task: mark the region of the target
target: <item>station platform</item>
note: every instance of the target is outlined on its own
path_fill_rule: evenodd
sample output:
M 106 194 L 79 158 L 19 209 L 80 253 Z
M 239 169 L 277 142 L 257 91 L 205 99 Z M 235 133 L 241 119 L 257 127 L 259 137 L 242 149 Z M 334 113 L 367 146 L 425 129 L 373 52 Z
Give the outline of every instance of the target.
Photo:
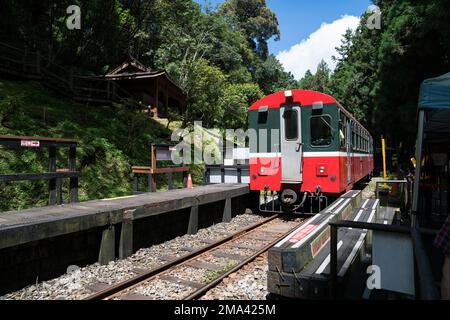
M 125 220 L 135 220 L 168 212 L 175 211 L 233 198 L 249 193 L 249 187 L 245 184 L 222 184 L 204 186 L 188 189 L 181 189 L 160 193 L 147 193 L 110 199 L 96 200 L 56 206 L 49 206 L 16 211 L 12 211 L 0 213 L 0 249 L 56 236 L 114 224 L 121 223 Z
M 290 235 L 269 250 L 268 290 L 272 295 L 290 298 L 311 299 L 325 299 L 329 297 L 330 291 L 330 229 L 328 223 L 332 218 L 336 217 L 341 220 L 390 224 L 394 223 L 395 209 L 388 207 L 380 207 L 379 199 L 361 199 L 361 191 L 350 191 L 339 198 L 327 208 L 306 222 Z M 372 255 L 373 237 L 373 231 L 347 228 L 340 228 L 338 232 L 337 271 L 337 279 L 340 289 L 340 296 L 345 297 L 346 289 L 353 285 L 353 277 L 357 270 L 361 271 L 361 267 L 367 262 Z M 346 291 L 355 291 L 354 288 Z
M 106 264 L 116 259 L 124 259 L 141 248 L 148 247 L 187 234 L 195 234 L 200 229 L 205 228 L 217 223 L 230 221 L 234 216 L 244 213 L 247 208 L 252 208 L 252 200 L 248 184 L 218 184 L 158 193 L 147 193 L 117 198 L 90 201 L 0 213 L 0 294 L 16 290 L 36 281 L 37 276 L 40 281 L 54 278 L 65 273 L 68 266 L 72 265 L 83 266 L 95 263 Z

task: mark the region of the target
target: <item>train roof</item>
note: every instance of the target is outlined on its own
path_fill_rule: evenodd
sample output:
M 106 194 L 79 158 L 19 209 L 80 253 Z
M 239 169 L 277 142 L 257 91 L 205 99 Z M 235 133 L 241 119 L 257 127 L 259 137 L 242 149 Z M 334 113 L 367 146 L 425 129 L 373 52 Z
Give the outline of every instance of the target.
M 300 103 L 301 106 L 308 106 L 312 105 L 317 102 L 321 102 L 324 104 L 337 103 L 336 99 L 329 95 L 322 93 L 314 91 L 308 90 L 289 90 L 292 94 L 292 98 L 294 103 Z M 286 91 L 282 91 L 267 96 L 256 102 L 248 110 L 257 110 L 261 108 L 280 108 L 280 105 L 286 102 Z

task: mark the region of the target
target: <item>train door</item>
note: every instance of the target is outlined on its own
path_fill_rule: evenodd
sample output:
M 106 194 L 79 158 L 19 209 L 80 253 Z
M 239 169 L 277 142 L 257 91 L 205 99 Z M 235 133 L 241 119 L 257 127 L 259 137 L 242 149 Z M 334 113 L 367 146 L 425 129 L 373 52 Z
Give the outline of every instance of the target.
M 280 110 L 280 125 L 281 131 L 280 133 L 282 161 L 282 183 L 302 183 L 302 148 L 301 125 L 301 114 L 299 105 L 283 105 Z
M 352 180 L 352 123 L 351 121 L 347 119 L 346 132 L 347 130 L 346 139 L 346 160 L 347 180 L 347 184 L 351 184 Z

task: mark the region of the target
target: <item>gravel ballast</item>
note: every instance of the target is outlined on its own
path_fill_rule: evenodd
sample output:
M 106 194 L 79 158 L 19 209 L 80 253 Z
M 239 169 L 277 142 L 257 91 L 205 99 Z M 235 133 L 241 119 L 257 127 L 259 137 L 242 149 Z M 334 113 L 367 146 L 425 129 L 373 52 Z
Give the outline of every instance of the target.
M 136 275 L 136 269 L 144 269 L 148 270 L 159 266 L 165 263 L 164 259 L 160 259 L 160 257 L 169 256 L 181 256 L 190 253 L 182 248 L 188 247 L 193 249 L 197 249 L 209 245 L 204 240 L 218 240 L 226 237 L 225 234 L 232 234 L 249 226 L 259 222 L 265 218 L 251 214 L 244 214 L 234 217 L 230 223 L 219 223 L 208 228 L 202 229 L 195 235 L 185 235 L 163 243 L 139 250 L 127 259 L 119 260 L 114 261 L 102 266 L 97 263 L 80 268 L 75 266 L 71 266 L 66 274 L 54 279 L 34 284 L 17 291 L 0 296 L 0 300 L 44 300 L 65 299 L 76 300 L 85 298 L 94 293 L 88 286 L 93 284 L 102 283 L 109 285 L 113 285 L 132 277 Z

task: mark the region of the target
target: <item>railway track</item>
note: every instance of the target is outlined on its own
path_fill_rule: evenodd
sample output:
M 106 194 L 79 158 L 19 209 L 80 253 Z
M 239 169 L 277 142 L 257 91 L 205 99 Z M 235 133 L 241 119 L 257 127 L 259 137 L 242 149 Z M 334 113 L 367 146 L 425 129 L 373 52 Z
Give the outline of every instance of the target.
M 279 215 L 273 215 L 256 224 L 193 252 L 179 258 L 175 258 L 161 266 L 151 270 L 145 271 L 134 277 L 98 292 L 86 298 L 86 300 L 143 300 L 174 299 L 187 300 L 198 299 L 229 275 L 237 271 L 255 259 L 292 231 L 300 224 L 295 221 L 287 221 Z M 163 286 L 170 286 L 174 288 L 173 295 L 169 296 L 161 296 L 157 290 Z M 195 270 L 189 273 L 187 270 Z

